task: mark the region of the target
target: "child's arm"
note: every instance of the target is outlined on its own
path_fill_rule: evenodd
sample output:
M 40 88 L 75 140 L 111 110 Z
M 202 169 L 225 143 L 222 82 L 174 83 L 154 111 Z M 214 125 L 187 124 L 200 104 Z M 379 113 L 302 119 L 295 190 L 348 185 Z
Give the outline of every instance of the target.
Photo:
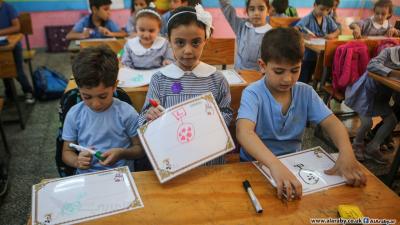
M 356 22 L 354 22 L 349 25 L 349 26 L 352 31 L 353 29 L 353 36 L 355 39 L 359 39 L 363 36 L 361 36 L 362 34 L 360 25 Z
M 11 26 L 3 29 L 0 29 L 0 35 L 7 35 L 17 33 L 20 31 L 20 23 L 18 19 L 19 18 L 16 18 L 11 21 Z
M 300 198 L 302 195 L 302 185 L 297 179 L 282 162 L 278 160 L 276 156 L 268 149 L 257 135 L 254 130 L 256 124 L 250 120 L 246 119 L 239 119 L 236 124 L 236 128 L 237 138 L 239 142 L 246 151 L 254 158 L 269 168 L 272 176 L 276 183 L 277 187 L 277 194 L 279 199 L 283 198 L 283 193 L 294 193 L 296 198 Z M 290 198 L 293 197 L 290 195 L 286 195 Z
M 332 114 L 322 121 L 320 124 L 324 131 L 326 131 L 328 135 L 332 140 L 335 145 L 339 151 L 339 156 L 333 168 L 325 171 L 326 174 L 331 175 L 336 174 L 342 176 L 346 179 L 347 184 L 358 187 L 366 184 L 366 177 L 354 155 L 347 131 L 343 124 Z
M 77 40 L 86 39 L 90 37 L 90 29 L 84 29 L 83 32 L 77 32 L 72 29 L 67 35 L 66 38 L 68 40 Z
M 340 29 L 335 29 L 337 30 L 325 36 L 325 38 L 329 40 L 337 38 L 340 34 Z
M 133 54 L 132 50 L 130 48 L 128 43 L 129 41 L 125 44 L 124 48 L 124 52 L 122 56 L 121 62 L 123 65 L 133 69 L 135 68 L 134 65 L 134 63 L 132 59 L 131 54 Z
M 160 98 L 160 96 L 159 92 L 160 88 L 159 86 L 162 81 L 158 79 L 158 73 L 156 73 L 151 79 L 145 101 L 141 111 L 139 115 L 138 123 L 139 125 L 140 126 L 144 124 L 149 121 L 151 121 L 159 117 L 163 114 L 163 112 L 157 108 L 153 107 L 149 102 L 150 99 L 153 99 L 159 102 Z
M 389 29 L 388 30 L 386 34 L 386 36 L 391 37 L 395 37 L 400 36 L 400 31 L 393 27 L 392 27 Z
M 131 160 L 141 158 L 145 155 L 143 150 L 139 139 L 138 136 L 134 136 L 136 137 L 131 137 L 131 141 L 132 145 L 130 148 L 113 148 L 103 153 L 102 156 L 106 158 L 105 159 L 104 161 L 99 161 L 101 165 L 106 166 L 111 166 L 115 164 L 118 161 L 122 159 Z
M 64 142 L 62 153 L 62 159 L 64 163 L 71 167 L 80 169 L 85 170 L 90 168 L 91 166 L 92 155 L 87 151 L 83 151 L 79 152 L 79 155 L 76 154 L 75 150 L 69 147 L 69 144 L 75 142 L 65 141 Z
M 111 37 L 122 38 L 128 36 L 128 35 L 125 31 L 121 30 L 112 32 L 108 28 L 104 27 L 98 27 L 99 32 L 103 34 L 104 36 Z
M 383 49 L 379 54 L 379 55 L 371 59 L 367 66 L 367 70 L 370 72 L 378 74 L 382 76 L 388 76 L 392 71 L 392 69 L 384 65 L 386 61 L 391 60 L 391 48 L 385 48 L 387 49 Z
M 231 121 L 232 121 L 233 115 L 233 111 L 231 107 L 230 108 L 231 102 L 231 97 L 230 88 L 227 80 L 224 78 L 219 90 L 218 99 L 216 99 L 217 102 L 222 115 L 227 126 L 229 126 Z
M 237 16 L 235 8 L 230 4 L 230 0 L 219 0 L 221 9 L 226 19 L 230 25 L 235 34 L 238 35 L 241 25 L 242 27 L 245 23 L 245 21 L 244 19 Z

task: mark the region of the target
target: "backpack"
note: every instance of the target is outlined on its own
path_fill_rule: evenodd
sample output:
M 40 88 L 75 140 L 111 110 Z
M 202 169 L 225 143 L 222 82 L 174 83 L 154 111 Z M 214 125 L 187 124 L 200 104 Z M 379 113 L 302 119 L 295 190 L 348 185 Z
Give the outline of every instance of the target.
M 362 74 L 366 71 L 367 66 L 370 59 L 367 46 L 364 42 L 353 41 L 339 46 L 336 50 L 334 57 L 333 65 L 332 70 L 332 78 L 333 92 L 344 92 L 347 86 L 351 85 L 359 79 Z
M 36 98 L 41 100 L 45 100 L 58 99 L 63 95 L 64 91 L 67 86 L 67 79 L 62 75 L 49 69 L 43 66 L 38 68 L 34 71 L 33 76 L 34 93 Z
M 71 107 L 78 103 L 82 101 L 80 94 L 77 88 L 75 88 L 68 91 L 63 94 L 60 100 L 58 109 L 59 117 L 59 125 L 58 134 L 56 140 L 56 152 L 55 159 L 58 172 L 61 178 L 62 177 L 70 176 L 75 174 L 76 169 L 69 166 L 65 164 L 62 160 L 62 151 L 64 142 L 62 138 L 62 134 L 64 122 L 67 114 Z M 132 103 L 129 97 L 126 92 L 122 89 L 118 87 L 114 93 L 113 97 L 117 98 L 120 100 L 132 105 Z
M 393 47 L 399 45 L 400 43 L 398 40 L 394 39 L 383 39 L 385 40 L 380 40 L 377 47 L 374 52 L 373 57 L 377 56 L 382 50 L 389 47 Z

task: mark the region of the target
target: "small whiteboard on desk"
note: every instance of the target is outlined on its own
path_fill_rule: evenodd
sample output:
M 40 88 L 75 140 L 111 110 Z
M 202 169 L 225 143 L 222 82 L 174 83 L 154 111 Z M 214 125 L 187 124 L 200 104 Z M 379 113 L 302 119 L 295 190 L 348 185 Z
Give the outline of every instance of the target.
M 305 195 L 316 192 L 333 187 L 345 184 L 345 180 L 343 177 L 335 175 L 326 175 L 323 171 L 333 167 L 336 161 L 325 151 L 320 147 L 316 147 L 311 149 L 301 151 L 290 154 L 284 155 L 277 158 L 296 176 L 302 185 L 303 189 L 303 195 Z M 276 188 L 276 183 L 272 177 L 270 171 L 267 167 L 262 164 L 258 162 L 252 162 L 270 182 Z
M 221 70 L 222 73 L 227 80 L 229 84 L 229 85 L 240 84 L 245 84 L 246 82 L 235 70 L 231 69 L 227 70 Z
M 148 85 L 150 82 L 152 77 L 155 73 L 159 71 L 159 69 L 147 70 L 140 70 L 132 69 L 127 67 L 123 67 L 119 69 L 118 78 L 119 81 L 118 86 L 123 88 L 124 87 L 138 87 Z
M 120 167 L 114 169 L 79 175 L 58 179 L 44 181 L 32 186 L 32 225 L 69 224 L 73 224 L 135 209 L 144 207 L 128 167 Z
M 163 183 L 189 170 L 201 165 L 230 151 L 235 147 L 234 143 L 216 102 L 211 93 L 210 93 L 191 99 L 167 109 L 162 116 L 157 119 L 146 124 L 138 129 L 139 137 L 160 182 Z
M 311 45 L 315 45 L 324 46 L 326 42 L 326 39 L 322 38 L 312 38 L 309 40 L 304 40 L 304 42 Z

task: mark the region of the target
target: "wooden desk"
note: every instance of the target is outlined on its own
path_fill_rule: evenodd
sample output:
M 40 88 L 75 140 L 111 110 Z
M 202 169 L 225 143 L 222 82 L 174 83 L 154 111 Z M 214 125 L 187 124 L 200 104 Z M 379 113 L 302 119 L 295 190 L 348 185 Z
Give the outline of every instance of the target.
M 246 80 L 247 84 L 239 84 L 231 85 L 230 88 L 232 99 L 231 106 L 236 114 L 238 109 L 239 109 L 242 91 L 246 87 L 250 84 L 258 80 L 263 76 L 260 72 L 256 71 L 239 71 L 242 77 Z M 146 95 L 148 90 L 148 86 L 142 86 L 144 87 L 128 88 L 123 88 L 129 96 L 135 109 L 140 112 L 142 108 L 145 101 Z M 70 80 L 67 86 L 66 91 L 77 87 L 74 80 Z
M 364 215 L 370 218 L 383 218 L 400 220 L 400 198 L 365 168 L 368 181 L 367 186 L 363 188 L 354 188 L 346 186 L 342 186 L 305 196 L 301 200 L 290 202 L 286 207 L 276 196 L 276 191 L 263 175 L 250 163 L 237 163 L 218 166 L 197 168 L 164 184 L 160 184 L 153 171 L 135 172 L 133 176 L 144 204 L 144 208 L 90 221 L 83 224 L 95 224 L 99 225 L 120 224 L 224 224 L 310 224 L 310 218 L 337 218 L 337 208 L 339 204 L 354 204 L 358 206 Z M 249 180 L 256 195 L 264 209 L 262 214 L 256 213 L 247 194 L 244 190 L 242 183 L 245 179 Z
M 126 39 L 108 40 L 107 39 L 104 41 L 84 41 L 80 42 L 80 49 L 82 49 L 90 47 L 94 47 L 102 45 L 106 45 L 110 47 L 113 51 L 114 53 L 118 54 L 120 51 L 124 46 L 127 40 Z
M 388 173 L 388 174 L 382 176 L 381 178 L 385 184 L 391 187 L 395 179 L 400 167 L 400 146 L 399 146 L 394 157 L 391 167 Z M 388 87 L 397 92 L 400 92 L 400 81 L 395 80 L 391 78 L 381 76 L 370 72 L 367 74 L 375 80 L 383 84 Z

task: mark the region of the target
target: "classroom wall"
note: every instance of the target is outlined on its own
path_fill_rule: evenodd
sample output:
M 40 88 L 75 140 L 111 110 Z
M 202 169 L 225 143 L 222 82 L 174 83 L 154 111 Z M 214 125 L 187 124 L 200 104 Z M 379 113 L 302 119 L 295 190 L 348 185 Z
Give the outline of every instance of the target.
M 44 26 L 70 25 L 73 24 L 83 16 L 88 13 L 86 0 L 70 0 L 66 1 L 60 0 L 31 0 L 27 2 L 26 0 L 5 0 L 15 6 L 19 12 L 31 12 L 33 27 L 33 33 L 30 37 L 31 46 L 35 48 L 42 48 L 46 47 L 46 40 Z M 371 15 L 372 2 L 368 0 L 342 0 L 338 13 L 340 17 L 349 17 L 356 16 L 364 18 Z M 233 33 L 219 9 L 218 0 L 203 0 L 203 5 L 212 13 L 214 20 L 214 27 L 216 28 L 214 32 L 214 37 L 234 37 Z M 311 11 L 310 7 L 314 0 L 301 0 L 293 1 L 289 2 L 297 8 L 300 16 L 305 16 Z M 119 9 L 121 10 L 114 10 L 111 17 L 119 26 L 124 27 L 129 16 L 129 9 Z M 244 4 L 245 0 L 232 0 L 232 4 L 237 7 L 238 15 L 245 16 Z M 400 11 L 400 0 L 394 0 L 396 7 L 395 11 L 396 15 L 391 20 L 399 19 Z M 126 8 L 130 8 L 130 0 L 123 0 Z

